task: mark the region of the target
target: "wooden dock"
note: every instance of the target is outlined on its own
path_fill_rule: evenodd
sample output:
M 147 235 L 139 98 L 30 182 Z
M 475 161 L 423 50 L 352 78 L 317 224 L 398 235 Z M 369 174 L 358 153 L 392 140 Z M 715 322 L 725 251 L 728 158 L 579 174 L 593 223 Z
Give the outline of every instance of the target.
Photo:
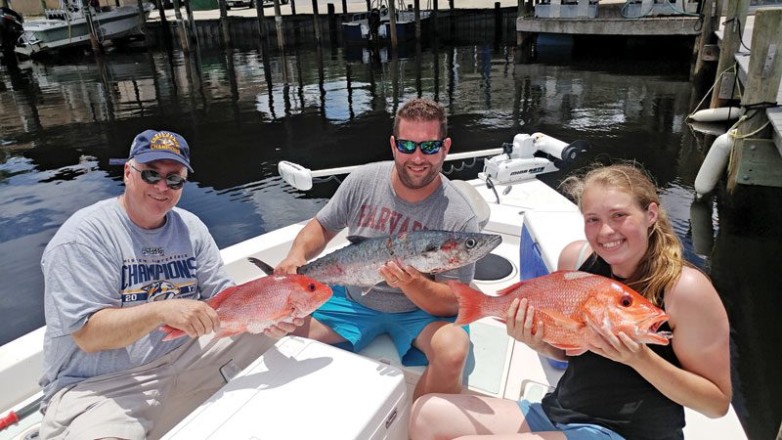
M 529 16 L 520 16 L 517 20 L 516 30 L 521 33 L 542 33 L 584 35 L 629 36 L 668 36 L 672 35 L 689 36 L 698 36 L 700 31 L 697 25 L 699 18 L 694 15 L 643 15 L 643 11 L 651 11 L 655 4 L 652 0 L 641 3 L 643 9 L 628 9 L 628 3 L 623 0 L 579 0 L 575 3 L 558 0 L 550 0 L 549 4 L 543 3 L 535 5 L 535 11 Z M 683 11 L 694 8 L 679 1 L 676 7 Z M 659 14 L 665 14 L 666 10 L 660 10 Z
M 748 111 L 757 106 L 764 111 L 771 132 L 765 140 L 759 138 L 766 130 L 757 117 L 751 125 L 753 137 L 742 142 L 749 148 L 739 148 L 731 158 L 729 187 L 738 183 L 782 187 L 782 80 L 780 76 L 782 61 L 782 48 L 775 42 L 765 40 L 770 36 L 762 36 L 760 32 L 771 32 L 770 37 L 776 36 L 781 31 L 779 22 L 770 22 L 777 29 L 758 29 L 756 36 L 755 15 L 747 15 L 743 23 L 740 41 L 737 51 L 734 55 L 737 76 L 740 84 L 747 88 L 755 88 L 733 98 L 742 99 L 742 105 Z M 756 54 L 757 59 L 750 59 L 755 37 L 761 38 L 763 54 Z M 715 33 L 723 47 L 726 32 L 724 23 L 728 20 L 723 19 Z M 775 84 L 769 85 L 765 78 L 772 78 Z M 760 8 L 756 10 L 772 9 L 779 12 L 780 8 Z M 746 102 L 749 93 L 756 97 Z M 772 141 L 775 148 L 769 148 L 768 141 Z
M 747 84 L 750 60 L 750 52 L 752 45 L 752 40 L 754 29 L 754 16 L 749 15 L 746 19 L 742 37 L 743 44 L 739 46 L 739 51 L 735 54 L 735 58 L 738 68 L 738 77 L 742 84 Z M 780 155 L 782 155 L 782 80 L 777 92 L 776 101 L 777 107 L 766 108 L 766 114 L 774 130 L 773 138 Z M 722 41 L 724 34 L 724 25 L 721 23 L 720 28 L 715 32 L 719 40 Z M 776 48 L 777 53 L 776 56 L 782 56 L 782 48 Z M 721 20 L 722 23 L 726 20 Z

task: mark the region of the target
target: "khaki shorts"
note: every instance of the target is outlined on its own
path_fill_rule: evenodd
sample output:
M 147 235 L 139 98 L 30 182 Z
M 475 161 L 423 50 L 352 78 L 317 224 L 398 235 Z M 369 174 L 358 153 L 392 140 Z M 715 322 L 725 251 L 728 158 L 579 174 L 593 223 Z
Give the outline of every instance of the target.
M 57 392 L 50 400 L 40 428 L 40 438 L 47 439 L 88 440 L 109 437 L 128 439 L 158 439 L 213 394 L 237 373 L 246 367 L 277 341 L 261 334 L 255 335 L 245 333 L 231 338 L 213 339 L 209 336 L 193 340 L 151 363 L 126 371 L 91 378 Z

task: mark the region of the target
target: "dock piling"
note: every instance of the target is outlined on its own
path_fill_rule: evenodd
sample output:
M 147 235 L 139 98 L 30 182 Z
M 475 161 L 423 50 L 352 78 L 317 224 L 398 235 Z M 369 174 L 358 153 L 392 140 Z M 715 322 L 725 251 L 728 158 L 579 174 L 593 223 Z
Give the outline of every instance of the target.
M 263 2 L 264 1 L 260 0 L 255 2 L 255 4 L 257 15 L 258 30 L 260 35 L 260 43 L 265 44 L 267 33 L 265 23 L 265 18 Z
M 319 46 L 321 43 L 321 34 L 319 14 L 318 7 L 318 0 L 312 0 L 312 9 L 313 19 L 314 31 L 316 42 Z
M 329 26 L 329 30 L 330 42 L 333 47 L 337 44 L 337 23 L 336 16 L 335 7 L 333 3 L 327 3 L 327 13 Z
M 390 31 L 390 35 L 392 50 L 396 51 L 398 44 L 396 24 L 396 10 L 395 1 L 391 0 L 388 5 L 390 22 L 389 23 Z
M 703 70 L 705 66 L 704 51 L 704 47 L 708 44 L 713 44 L 715 37 L 714 32 L 718 29 L 722 2 L 721 0 L 701 0 L 704 2 L 702 11 L 703 19 L 703 23 L 701 33 L 697 38 L 696 44 L 694 46 L 695 50 L 694 61 L 690 76 L 691 81 L 695 82 L 699 82 L 703 74 Z
M 732 96 L 735 91 L 735 85 L 737 81 L 732 81 L 733 87 L 731 91 L 723 90 L 723 79 L 735 62 L 735 55 L 741 45 L 742 33 L 745 26 L 749 0 L 728 0 L 728 2 L 724 32 L 716 74 L 715 81 L 710 103 L 710 108 L 723 107 L 727 99 L 720 96 Z
M 728 190 L 732 192 L 737 184 L 773 186 L 782 188 L 782 158 L 771 137 L 770 125 L 765 109 L 778 106 L 777 99 L 782 73 L 782 8 L 761 8 L 756 11 L 754 27 L 751 43 L 751 51 L 745 90 L 740 105 L 746 110 L 745 117 L 737 128 L 736 138 L 728 167 L 729 171 Z
M 230 36 L 227 12 L 227 5 L 226 0 L 218 0 L 218 4 L 220 13 L 219 25 L 224 44 L 230 45 Z
M 283 22 L 282 16 L 280 8 L 280 0 L 273 0 L 274 6 L 275 22 L 277 41 L 279 50 L 283 52 L 285 45 L 285 40 Z

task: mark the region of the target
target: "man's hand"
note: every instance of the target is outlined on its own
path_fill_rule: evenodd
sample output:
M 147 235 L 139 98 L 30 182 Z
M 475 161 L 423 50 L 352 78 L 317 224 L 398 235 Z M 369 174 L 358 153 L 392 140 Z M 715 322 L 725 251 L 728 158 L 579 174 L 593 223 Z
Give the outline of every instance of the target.
M 212 332 L 219 328 L 219 318 L 216 311 L 204 301 L 188 299 L 173 299 L 160 302 L 159 303 L 161 317 L 164 324 L 187 333 L 192 338 L 196 338 Z
M 406 287 L 417 281 L 424 280 L 426 277 L 420 272 L 411 266 L 400 265 L 393 261 L 389 261 L 379 268 L 379 272 L 387 284 L 391 287 L 404 289 Z
M 292 256 L 288 256 L 276 266 L 274 270 L 274 274 L 276 275 L 297 274 L 297 269 L 307 263 L 305 259 L 297 257 Z

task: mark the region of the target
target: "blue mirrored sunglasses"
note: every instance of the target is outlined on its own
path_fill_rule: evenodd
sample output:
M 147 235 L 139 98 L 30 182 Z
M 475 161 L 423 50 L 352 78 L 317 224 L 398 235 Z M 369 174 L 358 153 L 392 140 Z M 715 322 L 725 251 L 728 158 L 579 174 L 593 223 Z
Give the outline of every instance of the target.
M 157 171 L 150 169 L 139 170 L 131 164 L 130 167 L 139 172 L 143 181 L 148 184 L 153 185 L 164 179 L 167 187 L 174 190 L 178 190 L 181 189 L 187 180 L 185 177 L 175 173 L 168 174 L 165 178 Z
M 409 141 L 411 140 L 396 139 L 396 146 L 399 152 L 406 154 L 413 154 L 418 146 L 420 148 L 421 152 L 426 155 L 432 155 L 439 152 L 443 145 L 444 140 L 432 140 L 419 142 Z

